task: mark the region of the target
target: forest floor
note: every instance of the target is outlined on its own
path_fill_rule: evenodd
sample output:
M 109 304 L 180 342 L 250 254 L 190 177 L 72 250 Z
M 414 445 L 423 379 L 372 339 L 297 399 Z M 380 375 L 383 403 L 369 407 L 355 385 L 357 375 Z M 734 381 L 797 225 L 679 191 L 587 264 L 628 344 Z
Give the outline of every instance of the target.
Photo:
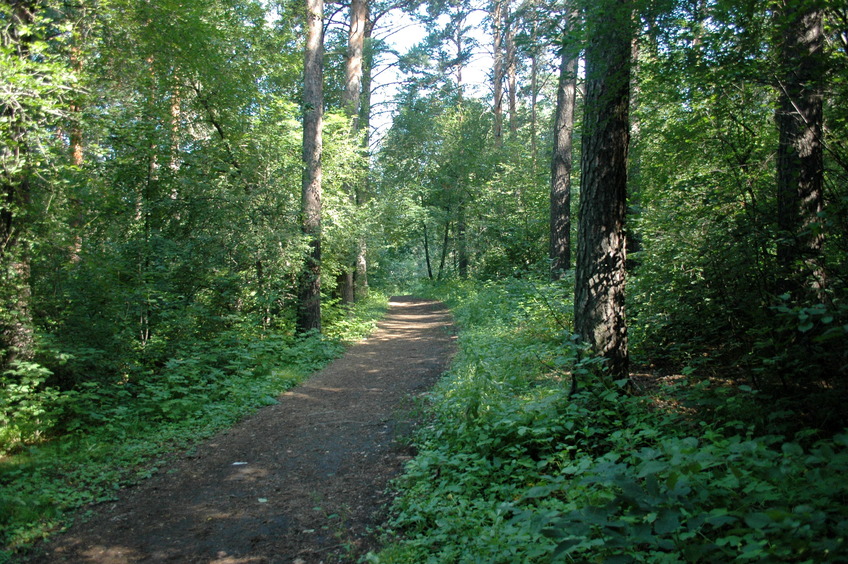
M 28 562 L 70 562 L 108 564 L 139 562 L 182 562 L 226 564 L 353 562 L 377 546 L 375 530 L 386 516 L 389 480 L 397 476 L 412 453 L 406 439 L 420 417 L 415 398 L 427 392 L 446 368 L 454 349 L 451 314 L 441 303 L 397 296 L 375 333 L 300 386 L 282 395 L 277 404 L 262 409 L 232 428 L 183 453 L 160 462 L 158 474 L 138 485 L 121 491 L 117 500 L 94 507 L 88 517 L 80 518 L 70 529 L 38 547 Z

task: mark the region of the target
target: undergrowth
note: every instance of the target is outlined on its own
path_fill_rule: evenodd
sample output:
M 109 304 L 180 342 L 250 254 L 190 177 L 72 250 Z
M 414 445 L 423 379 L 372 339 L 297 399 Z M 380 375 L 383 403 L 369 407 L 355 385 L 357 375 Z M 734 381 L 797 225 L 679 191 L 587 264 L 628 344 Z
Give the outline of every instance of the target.
M 386 296 L 374 292 L 354 309 L 329 313 L 324 337 L 295 338 L 290 335 L 270 333 L 251 336 L 234 333 L 200 344 L 135 381 L 117 377 L 114 385 L 92 384 L 65 391 L 43 386 L 47 375 L 39 366 L 20 365 L 15 369 L 28 374 L 4 374 L 0 388 L 0 421 L 3 425 L 0 458 L 0 547 L 0 562 L 7 561 L 33 542 L 68 524 L 74 514 L 92 504 L 114 499 L 119 489 L 157 473 L 171 452 L 187 449 L 260 407 L 276 403 L 276 397 L 340 354 L 346 342 L 357 340 L 369 334 L 386 309 Z
M 378 563 L 475 562 L 704 562 L 751 561 L 796 562 L 848 561 L 845 539 L 848 529 L 848 434 L 798 428 L 792 410 L 771 411 L 769 401 L 751 388 L 729 384 L 722 387 L 683 378 L 643 396 L 627 395 L 624 382 L 605 382 L 589 375 L 597 372 L 570 336 L 569 283 L 536 284 L 514 280 L 495 283 L 462 283 L 430 288 L 431 297 L 445 299 L 452 308 L 460 328 L 460 349 L 449 372 L 432 393 L 432 421 L 416 437 L 418 453 L 395 484 L 398 492 L 383 550 L 367 558 Z M 576 394 L 566 382 L 568 372 L 579 374 Z

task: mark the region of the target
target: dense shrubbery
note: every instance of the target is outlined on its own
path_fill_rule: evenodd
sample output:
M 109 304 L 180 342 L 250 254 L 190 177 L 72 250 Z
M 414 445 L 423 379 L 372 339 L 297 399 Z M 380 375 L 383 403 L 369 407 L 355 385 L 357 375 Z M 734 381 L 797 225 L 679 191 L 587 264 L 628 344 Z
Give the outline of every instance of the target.
M 568 310 L 563 299 L 571 290 L 561 283 L 534 286 L 528 282 L 510 281 L 503 283 L 452 285 L 436 292 L 451 303 L 460 326 L 460 351 L 451 370 L 432 395 L 433 420 L 417 439 L 419 453 L 399 481 L 389 544 L 372 562 L 513 562 L 578 561 L 707 562 L 741 560 L 796 561 L 815 562 L 848 558 L 844 544 L 848 528 L 846 472 L 848 468 L 848 434 L 825 435 L 811 428 L 800 432 L 793 411 L 771 411 L 756 391 L 746 386 L 682 380 L 639 396 L 625 394 L 622 384 L 589 377 L 592 368 L 567 337 Z M 572 395 L 562 376 L 566 372 L 582 373 L 577 393 Z
M 0 445 L 3 453 L 15 452 L 0 461 L 0 545 L 9 549 L 30 542 L 62 523 L 68 512 L 96 501 L 110 499 L 118 488 L 156 472 L 155 459 L 167 452 L 183 448 L 231 424 L 258 407 L 275 403 L 276 397 L 341 352 L 343 342 L 358 339 L 371 331 L 386 305 L 386 297 L 373 291 L 369 299 L 357 304 L 353 315 L 327 313 L 335 322 L 327 326 L 328 337 L 311 336 L 298 339 L 283 333 L 270 332 L 262 336 L 226 333 L 206 342 L 202 342 L 165 362 L 159 370 L 149 369 L 141 379 L 126 380 L 115 374 L 114 383 L 84 383 L 66 392 L 47 385 L 51 372 L 35 363 L 21 363 L 0 379 Z

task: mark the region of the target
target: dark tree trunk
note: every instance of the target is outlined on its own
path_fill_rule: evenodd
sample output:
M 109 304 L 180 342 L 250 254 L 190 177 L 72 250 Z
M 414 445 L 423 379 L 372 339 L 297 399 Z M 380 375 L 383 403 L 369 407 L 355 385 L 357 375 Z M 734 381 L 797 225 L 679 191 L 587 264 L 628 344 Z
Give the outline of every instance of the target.
M 428 276 L 430 280 L 434 280 L 431 264 L 429 245 L 428 229 L 427 228 L 426 222 L 422 222 L 424 244 L 425 258 Z
M 776 114 L 779 136 L 777 167 L 778 225 L 780 238 L 777 249 L 777 256 L 785 291 L 800 291 L 805 287 L 815 294 L 822 294 L 825 286 L 825 275 L 822 262 L 823 233 L 820 216 L 823 209 L 823 103 L 822 78 L 825 74 L 823 54 L 823 9 L 818 1 L 796 2 L 784 0 L 777 13 L 780 48 L 782 67 L 778 84 L 779 104 Z
M 321 330 L 321 210 L 323 91 L 323 0 L 307 0 L 306 26 L 307 30 L 304 75 L 303 142 L 303 176 L 301 210 L 301 228 L 309 243 L 309 249 L 299 282 L 296 327 L 299 334 L 310 330 Z
M 601 0 L 593 5 L 586 14 L 590 40 L 586 53 L 586 91 L 581 169 L 580 211 L 578 229 L 578 248 L 576 268 L 574 321 L 576 330 L 583 340 L 590 344 L 595 352 L 607 359 L 611 375 L 616 378 L 628 377 L 628 356 L 624 301 L 626 256 L 624 226 L 626 211 L 627 159 L 629 140 L 629 106 L 631 38 L 630 4 L 629 0 Z
M 568 46 L 563 46 L 561 57 L 551 167 L 550 208 L 550 254 L 552 279 L 558 279 L 571 268 L 571 182 L 572 160 L 572 140 L 576 91 L 577 67 L 577 57 Z
M 469 264 L 466 217 L 465 212 L 465 206 L 461 202 L 458 212 L 456 232 L 457 248 L 457 264 L 459 277 L 462 279 L 468 279 L 468 274 Z

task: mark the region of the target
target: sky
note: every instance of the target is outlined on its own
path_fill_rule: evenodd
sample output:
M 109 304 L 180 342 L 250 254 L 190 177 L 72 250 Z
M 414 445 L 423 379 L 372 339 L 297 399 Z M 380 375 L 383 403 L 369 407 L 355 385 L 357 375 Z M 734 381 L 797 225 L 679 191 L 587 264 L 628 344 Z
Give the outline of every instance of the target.
M 472 60 L 467 67 L 462 70 L 467 95 L 484 97 L 490 88 L 488 75 L 492 67 L 491 40 L 486 33 L 484 20 L 485 14 L 481 11 L 476 11 L 468 18 L 468 23 L 474 27 L 472 35 L 476 37 L 480 45 L 475 52 Z M 395 67 L 375 69 L 375 77 L 373 82 L 372 107 L 372 139 L 379 140 L 386 132 L 391 124 L 391 111 L 395 110 L 391 102 L 399 90 L 399 83 L 403 78 Z M 381 19 L 375 32 L 376 36 L 387 41 L 392 48 L 402 54 L 423 40 L 427 32 L 423 25 L 416 22 L 408 15 L 396 10 Z M 389 59 L 385 62 L 395 62 Z

